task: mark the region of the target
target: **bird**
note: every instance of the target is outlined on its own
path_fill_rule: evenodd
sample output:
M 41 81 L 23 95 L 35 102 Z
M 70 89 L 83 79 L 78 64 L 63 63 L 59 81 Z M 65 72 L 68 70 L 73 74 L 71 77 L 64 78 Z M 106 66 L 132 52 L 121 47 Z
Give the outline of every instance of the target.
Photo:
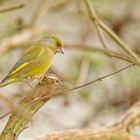
M 46 35 L 39 41 L 30 47 L 16 63 L 5 77 L 0 83 L 0 88 L 10 84 L 13 83 L 21 81 L 21 82 L 26 81 L 32 79 L 38 78 L 42 76 L 46 73 L 49 68 L 56 53 L 60 53 L 64 54 L 64 50 L 63 47 L 64 45 L 62 41 L 59 37 L 52 35 Z

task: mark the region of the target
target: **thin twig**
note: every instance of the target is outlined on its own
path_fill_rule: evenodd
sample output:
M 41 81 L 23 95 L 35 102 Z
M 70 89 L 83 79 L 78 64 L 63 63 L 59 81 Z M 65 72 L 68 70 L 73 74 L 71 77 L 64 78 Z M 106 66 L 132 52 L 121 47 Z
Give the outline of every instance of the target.
M 79 86 L 77 86 L 73 88 L 67 89 L 62 91 L 56 92 L 58 93 L 54 93 L 52 94 L 47 96 L 41 97 L 38 99 L 36 100 L 41 100 L 53 98 L 51 97 L 56 96 L 67 94 L 69 92 L 82 88 L 92 84 L 98 81 L 102 81 L 102 80 L 111 76 L 119 73 L 135 65 L 136 64 L 132 64 L 130 65 L 129 65 L 121 69 L 114 72 L 101 77 L 87 83 Z
M 25 117 L 26 116 L 27 118 L 28 113 L 27 115 L 25 111 L 25 114 L 23 108 L 20 108 L 16 105 L 14 103 L 11 99 L 1 94 L 0 95 L 0 100 L 1 98 L 4 102 L 5 100 L 5 104 L 6 102 L 7 104 L 10 108 L 12 113 L 14 111 L 18 114 Z M 2 118 L 1 116 L 0 118 Z M 9 111 L 9 113 L 10 113 L 10 112 Z
M 6 113 L 1 116 L 0 115 L 0 120 L 6 117 L 13 112 L 11 111 L 10 111 Z
M 109 52 L 108 47 L 105 42 L 102 35 L 100 27 L 98 25 L 97 21 L 95 21 L 95 24 L 98 36 L 99 36 L 100 41 L 102 45 L 106 51 L 108 56 L 111 58 L 111 56 Z
M 33 14 L 32 18 L 31 19 L 29 27 L 32 28 L 30 27 L 34 27 L 34 26 L 38 20 L 39 16 L 40 17 L 44 10 L 46 6 L 44 2 L 46 0 L 40 0 L 40 1 L 37 8 Z
M 122 71 L 123 71 L 135 65 L 136 64 L 132 64 L 130 65 L 129 65 L 121 69 L 110 74 L 108 74 L 102 77 L 96 79 L 85 84 L 72 88 L 65 91 L 63 92 L 68 92 L 81 88 L 85 87 L 94 83 L 98 81 L 101 81 L 106 78 L 121 72 Z
M 93 7 L 92 13 L 95 19 L 94 21 L 97 32 L 99 39 L 102 45 L 106 51 L 108 56 L 111 58 L 111 56 L 109 52 L 108 47 L 105 42 L 103 38 L 101 29 L 98 22 L 99 20 L 99 19 Z
M 0 99 L 4 101 L 5 101 L 5 103 L 9 106 L 11 110 L 15 110 L 17 108 L 13 101 L 9 98 L 4 95 L 0 94 Z
M 94 47 L 85 45 L 83 47 L 82 43 L 81 45 L 77 44 L 72 45 L 74 44 L 68 45 L 66 43 L 65 47 L 71 49 L 76 49 L 80 50 L 78 49 L 82 50 L 92 52 L 90 51 L 102 53 L 106 55 L 107 55 L 107 52 L 104 50 L 98 47 Z M 113 51 L 109 50 L 108 50 L 110 55 L 112 56 L 110 57 L 113 57 L 123 60 L 133 63 L 139 66 L 140 65 L 133 60 L 133 59 L 128 56 L 126 56 L 123 54 L 117 53 Z
M 98 20 L 98 24 L 100 27 L 101 28 L 116 42 L 120 47 L 132 57 L 135 59 L 136 63 L 139 63 L 140 65 L 140 59 L 135 52 L 133 52 L 129 46 L 118 36 L 105 24 L 99 19 Z M 95 16 L 94 18 L 93 12 L 94 14 L 93 9 L 93 7 L 90 1 L 91 0 L 84 0 L 86 6 L 89 14 L 91 18 L 93 21 L 94 23 L 96 18 Z
M 20 9 L 24 7 L 26 5 L 22 4 L 20 4 L 15 6 L 14 6 L 1 9 L 0 8 L 0 13 L 3 13 L 12 11 Z
M 62 0 L 56 4 L 51 5 L 49 8 L 49 10 L 54 11 L 59 10 L 67 5 L 68 5 L 71 0 Z
M 79 85 L 85 83 L 86 80 L 89 72 L 90 62 L 86 57 L 84 58 L 83 58 L 81 63 L 79 75 L 78 80 L 76 85 Z

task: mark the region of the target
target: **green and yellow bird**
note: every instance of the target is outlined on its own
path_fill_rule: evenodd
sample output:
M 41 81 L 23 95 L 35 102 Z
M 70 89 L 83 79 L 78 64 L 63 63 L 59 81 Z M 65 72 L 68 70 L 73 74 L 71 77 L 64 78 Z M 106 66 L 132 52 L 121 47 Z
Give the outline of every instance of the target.
M 63 54 L 64 53 L 63 48 L 63 43 L 58 37 L 54 36 L 46 36 L 43 38 L 37 43 L 30 48 L 25 53 L 17 62 L 12 68 L 7 75 L 0 83 L 0 87 L 2 87 L 12 83 L 20 81 L 25 81 L 34 78 L 38 78 L 42 76 L 47 71 L 51 64 L 53 58 L 56 53 L 58 52 Z

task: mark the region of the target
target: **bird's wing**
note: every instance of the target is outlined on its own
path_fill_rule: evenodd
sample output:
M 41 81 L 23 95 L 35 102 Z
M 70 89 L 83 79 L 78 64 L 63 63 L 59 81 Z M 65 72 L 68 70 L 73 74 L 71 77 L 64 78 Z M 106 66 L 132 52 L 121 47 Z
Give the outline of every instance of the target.
M 21 58 L 12 68 L 9 72 L 8 75 L 8 76 L 14 74 L 19 71 L 25 67 L 37 58 L 43 53 L 44 49 L 40 44 L 36 44 L 36 45 L 30 48 Z

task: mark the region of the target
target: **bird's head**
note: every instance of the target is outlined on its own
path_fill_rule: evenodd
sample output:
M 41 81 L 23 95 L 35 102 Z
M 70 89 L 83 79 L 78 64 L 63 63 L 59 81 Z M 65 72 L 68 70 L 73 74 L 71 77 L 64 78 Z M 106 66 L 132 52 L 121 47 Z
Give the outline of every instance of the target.
M 59 37 L 54 36 L 50 35 L 51 36 L 46 36 L 42 39 L 40 41 L 43 46 L 43 47 L 51 49 L 52 52 L 53 50 L 53 53 L 58 53 L 56 52 L 64 54 L 63 46 L 63 42 L 61 41 Z

